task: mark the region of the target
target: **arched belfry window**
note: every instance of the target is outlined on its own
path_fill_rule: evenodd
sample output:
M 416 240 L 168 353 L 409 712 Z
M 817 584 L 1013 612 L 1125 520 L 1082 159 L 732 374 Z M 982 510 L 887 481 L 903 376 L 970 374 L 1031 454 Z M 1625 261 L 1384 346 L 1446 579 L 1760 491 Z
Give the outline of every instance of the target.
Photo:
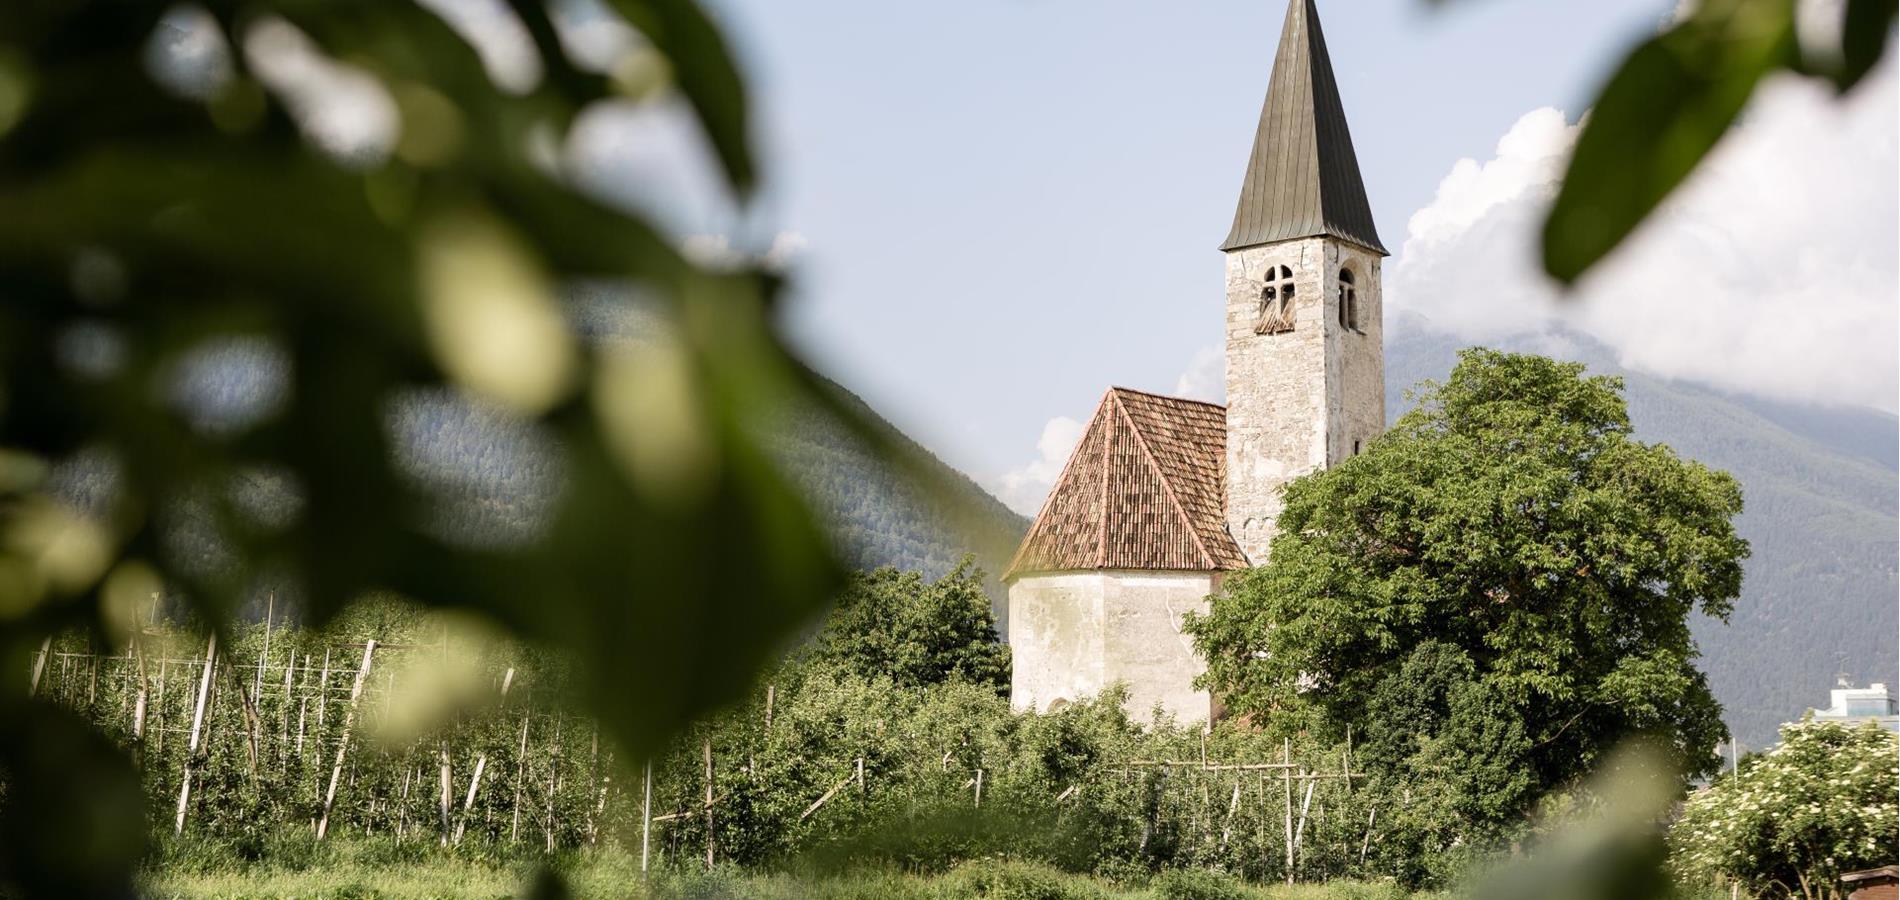
M 1295 289 L 1292 270 L 1285 265 L 1271 266 L 1267 267 L 1260 300 L 1257 323 L 1254 329 L 1256 334 L 1275 334 L 1293 331 L 1294 323 L 1294 301 Z
M 1343 328 L 1356 332 L 1361 331 L 1357 296 L 1353 273 L 1350 269 L 1342 269 L 1339 273 L 1338 320 Z

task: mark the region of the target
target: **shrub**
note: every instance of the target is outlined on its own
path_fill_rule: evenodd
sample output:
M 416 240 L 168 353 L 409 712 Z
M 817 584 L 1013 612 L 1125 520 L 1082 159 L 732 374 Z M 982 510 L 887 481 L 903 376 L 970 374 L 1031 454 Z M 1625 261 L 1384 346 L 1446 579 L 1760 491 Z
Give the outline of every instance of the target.
M 1174 869 L 1163 872 L 1151 882 L 1152 891 L 1157 900 L 1245 900 L 1248 891 L 1235 879 L 1224 873 L 1203 869 Z
M 1833 889 L 1842 873 L 1890 863 L 1895 843 L 1900 840 L 1900 762 L 1900 738 L 1871 722 L 1855 727 L 1838 722 L 1807 721 L 1782 726 L 1782 743 L 1767 753 L 1744 762 L 1738 771 L 1690 797 L 1670 835 L 1676 867 L 1690 876 L 1735 878 L 1751 893 L 1763 897 L 1808 896 Z
M 951 872 L 939 885 L 938 900 L 1101 900 L 1105 895 L 1092 883 L 1039 863 L 985 859 L 964 864 Z

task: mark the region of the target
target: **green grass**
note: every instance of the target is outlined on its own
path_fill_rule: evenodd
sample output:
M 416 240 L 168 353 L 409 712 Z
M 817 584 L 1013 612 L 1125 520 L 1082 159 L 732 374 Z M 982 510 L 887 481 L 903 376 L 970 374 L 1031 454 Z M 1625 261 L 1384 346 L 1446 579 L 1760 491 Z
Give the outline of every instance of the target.
M 637 857 L 615 849 L 556 855 L 551 863 L 564 877 L 573 897 L 636 900 L 1127 900 L 1406 900 L 1406 894 L 1390 886 L 1349 883 L 1285 886 L 1249 886 L 1214 872 L 1170 872 L 1141 883 L 1122 883 L 1065 873 L 1040 864 L 982 859 L 934 876 L 883 870 L 859 870 L 814 875 L 744 871 L 726 866 L 709 873 L 695 867 L 657 870 L 642 880 Z M 167 845 L 142 880 L 143 894 L 155 898 L 326 898 L 330 900 L 484 900 L 516 896 L 531 884 L 543 862 L 533 855 L 481 860 L 452 856 L 425 846 L 398 848 L 384 841 L 337 841 L 303 854 L 268 853 L 269 862 L 243 862 L 229 847 L 201 844 Z

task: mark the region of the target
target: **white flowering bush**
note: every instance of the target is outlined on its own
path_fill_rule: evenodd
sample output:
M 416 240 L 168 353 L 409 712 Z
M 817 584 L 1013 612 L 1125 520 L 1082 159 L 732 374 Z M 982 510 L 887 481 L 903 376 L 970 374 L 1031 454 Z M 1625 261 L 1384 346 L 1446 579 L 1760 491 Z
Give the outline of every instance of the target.
M 1732 878 L 1757 897 L 1831 898 L 1839 895 L 1841 873 L 1894 863 L 1900 827 L 1900 737 L 1871 723 L 1853 726 L 1837 722 L 1804 721 L 1782 727 L 1779 747 L 1744 762 L 1738 771 L 1691 796 L 1670 835 L 1675 866 L 1687 876 Z

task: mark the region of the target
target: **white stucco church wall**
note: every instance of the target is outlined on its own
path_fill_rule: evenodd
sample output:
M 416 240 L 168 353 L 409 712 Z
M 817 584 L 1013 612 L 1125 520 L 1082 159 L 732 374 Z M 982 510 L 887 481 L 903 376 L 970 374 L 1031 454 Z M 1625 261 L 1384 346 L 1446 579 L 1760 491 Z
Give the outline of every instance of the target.
M 1218 588 L 1220 573 L 1107 570 L 1029 575 L 1014 579 L 1009 588 L 1010 619 L 1008 637 L 1016 661 L 1012 675 L 1012 703 L 1018 708 L 1046 712 L 1057 705 L 1089 697 L 1118 682 L 1129 690 L 1125 709 L 1145 722 L 1156 706 L 1182 723 L 1208 721 L 1212 711 L 1211 695 L 1192 686 L 1205 667 L 1182 626 L 1186 612 L 1206 613 L 1208 596 Z

